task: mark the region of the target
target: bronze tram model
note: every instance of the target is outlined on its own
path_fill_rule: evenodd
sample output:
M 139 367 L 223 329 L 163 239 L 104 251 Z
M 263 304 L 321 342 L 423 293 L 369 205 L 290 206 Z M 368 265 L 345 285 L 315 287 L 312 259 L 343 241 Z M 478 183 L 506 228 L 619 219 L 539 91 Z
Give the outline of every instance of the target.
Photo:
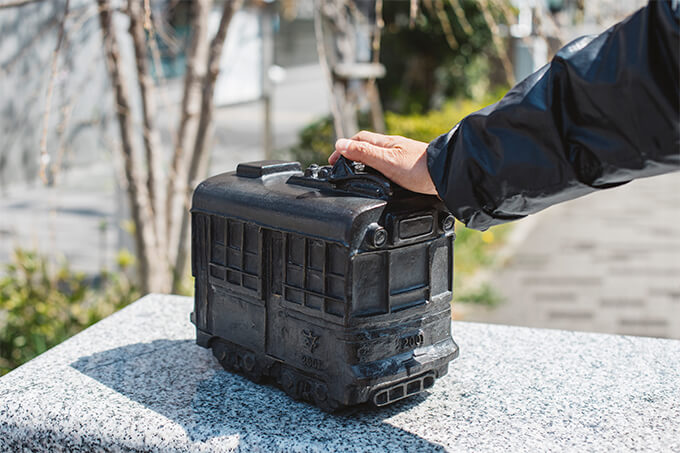
M 448 371 L 448 363 L 458 356 L 458 347 L 450 336 L 453 265 L 454 220 L 439 198 L 407 192 L 370 168 L 341 159 L 332 167 L 311 165 L 304 173 L 297 162 L 267 161 L 239 164 L 236 171 L 211 177 L 200 184 L 194 192 L 192 210 L 192 273 L 195 278 L 195 306 L 192 318 L 197 330 L 197 344 L 210 349 L 225 369 L 241 372 L 256 383 L 267 376 L 294 398 L 309 401 L 328 411 L 365 402 L 383 406 L 426 390 Z

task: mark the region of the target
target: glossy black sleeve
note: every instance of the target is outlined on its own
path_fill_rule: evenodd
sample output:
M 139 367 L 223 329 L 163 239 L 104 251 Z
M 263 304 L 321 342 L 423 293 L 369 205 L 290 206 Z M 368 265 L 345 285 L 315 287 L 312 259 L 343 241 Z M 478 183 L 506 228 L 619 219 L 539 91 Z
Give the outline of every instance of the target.
M 680 38 L 677 7 L 673 8 L 669 1 L 651 1 L 647 6 L 598 36 L 579 38 L 561 49 L 550 63 L 514 87 L 499 102 L 466 117 L 451 130 L 429 144 L 427 152 L 428 168 L 440 196 L 452 213 L 469 227 L 484 230 L 491 226 L 526 216 L 554 204 L 639 178 L 680 169 L 680 87 L 679 72 Z

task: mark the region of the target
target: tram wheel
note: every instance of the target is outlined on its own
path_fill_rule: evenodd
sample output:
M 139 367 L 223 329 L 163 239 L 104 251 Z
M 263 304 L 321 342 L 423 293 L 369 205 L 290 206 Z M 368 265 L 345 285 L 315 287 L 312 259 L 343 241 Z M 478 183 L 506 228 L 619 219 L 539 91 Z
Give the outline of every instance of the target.
M 242 368 L 243 373 L 251 380 L 256 383 L 261 381 L 263 376 L 262 368 L 258 362 L 257 358 L 254 354 L 246 353 L 241 357 Z
M 283 369 L 278 378 L 278 382 L 283 390 L 290 396 L 295 399 L 300 399 L 300 394 L 298 390 L 298 381 L 294 373 L 288 370 Z
M 218 340 L 213 342 L 211 346 L 212 352 L 214 356 L 225 370 L 231 371 L 235 371 L 232 360 L 230 360 L 233 354 L 225 343 Z

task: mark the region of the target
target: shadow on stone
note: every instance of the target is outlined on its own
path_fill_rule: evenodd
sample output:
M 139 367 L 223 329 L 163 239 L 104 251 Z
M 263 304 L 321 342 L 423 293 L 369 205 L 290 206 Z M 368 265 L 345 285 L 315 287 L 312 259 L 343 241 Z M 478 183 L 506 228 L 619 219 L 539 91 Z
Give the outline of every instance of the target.
M 136 343 L 80 358 L 70 366 L 134 401 L 180 424 L 192 442 L 206 442 L 213 438 L 237 435 L 242 446 L 258 446 L 274 450 L 289 450 L 310 447 L 315 448 L 348 449 L 378 448 L 392 450 L 427 451 L 445 451 L 442 447 L 405 430 L 391 425 L 384 420 L 419 404 L 426 396 L 420 395 L 381 409 L 365 407 L 352 408 L 335 414 L 328 414 L 311 405 L 293 400 L 274 386 L 254 384 L 242 376 L 224 371 L 208 351 L 199 347 L 191 340 L 157 340 L 150 343 Z

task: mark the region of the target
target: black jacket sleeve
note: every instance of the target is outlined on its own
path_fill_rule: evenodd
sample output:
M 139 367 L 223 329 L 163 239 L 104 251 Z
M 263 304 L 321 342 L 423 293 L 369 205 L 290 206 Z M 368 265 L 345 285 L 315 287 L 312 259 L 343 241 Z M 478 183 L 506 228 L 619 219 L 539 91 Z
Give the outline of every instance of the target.
M 578 197 L 597 190 L 622 184 L 635 179 L 680 169 L 680 61 L 680 38 L 678 8 L 669 1 L 652 1 L 647 6 L 598 36 L 577 39 L 560 50 L 551 62 L 513 88 L 499 102 L 466 117 L 450 131 L 431 142 L 427 149 L 428 168 L 440 196 L 452 213 L 469 227 L 482 230 L 494 225 L 523 217 L 557 203 Z

